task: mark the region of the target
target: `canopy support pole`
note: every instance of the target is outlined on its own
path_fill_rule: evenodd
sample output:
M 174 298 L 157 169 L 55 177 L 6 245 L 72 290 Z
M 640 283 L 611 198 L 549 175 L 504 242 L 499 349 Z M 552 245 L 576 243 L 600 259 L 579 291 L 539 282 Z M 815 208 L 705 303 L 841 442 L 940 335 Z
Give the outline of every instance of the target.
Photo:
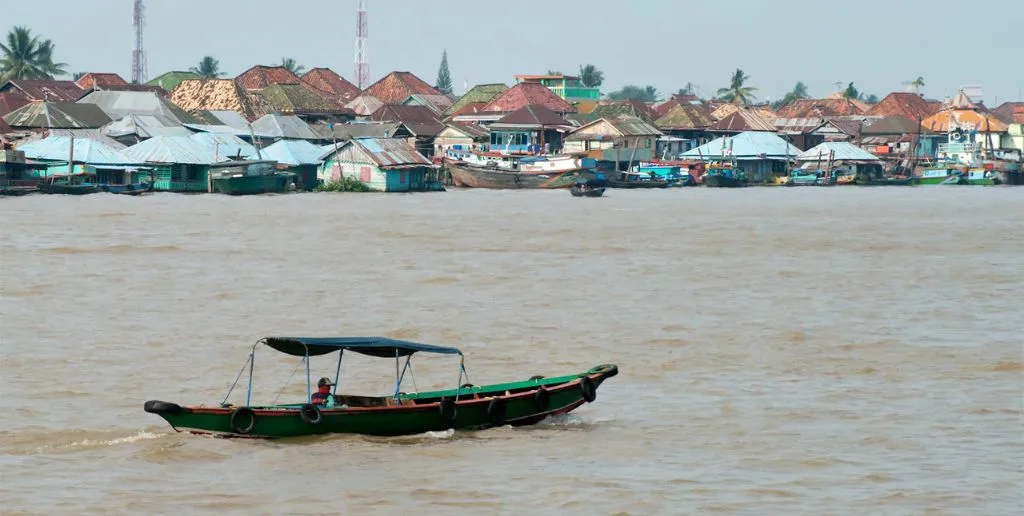
M 340 370 L 342 362 L 343 354 L 344 350 L 343 349 L 339 351 L 339 359 L 337 364 L 335 380 L 334 381 L 334 385 L 332 389 L 332 395 L 336 395 L 337 387 L 340 380 Z
M 411 354 L 407 356 L 407 360 L 402 368 L 400 376 L 398 377 L 398 381 L 396 385 L 395 400 L 397 401 L 399 398 L 400 391 L 399 391 L 401 383 L 404 378 L 405 371 L 410 368 Z
M 399 395 L 398 394 L 400 390 L 401 380 L 399 353 L 399 349 L 395 348 L 395 366 L 396 376 L 395 397 L 396 401 Z
M 229 389 L 225 397 L 221 402 L 221 406 L 225 406 L 230 395 L 233 391 L 245 370 L 245 369 L 249 364 L 253 357 L 252 350 L 246 361 L 241 368 L 235 380 L 232 385 Z
M 462 378 L 465 371 L 464 368 L 464 356 L 460 356 L 460 361 L 458 369 L 459 371 L 458 378 L 456 386 L 456 390 L 455 401 L 457 402 L 459 398 L 461 392 Z
M 306 366 L 307 388 L 307 403 L 311 403 L 311 387 L 310 368 L 309 353 L 308 346 L 302 345 L 306 348 L 305 358 Z
M 250 352 L 249 367 L 249 378 L 246 399 L 246 406 L 251 406 L 252 381 L 253 381 L 254 358 L 256 345 L 254 345 Z

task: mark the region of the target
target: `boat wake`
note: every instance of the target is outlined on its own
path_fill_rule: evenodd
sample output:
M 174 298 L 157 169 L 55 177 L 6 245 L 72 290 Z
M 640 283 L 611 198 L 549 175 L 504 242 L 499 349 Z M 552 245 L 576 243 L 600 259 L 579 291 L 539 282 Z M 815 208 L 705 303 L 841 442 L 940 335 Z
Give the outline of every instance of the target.
M 59 453 L 88 450 L 133 443 L 161 438 L 171 434 L 143 429 L 133 434 L 127 435 L 123 432 L 103 432 L 85 431 L 30 433 L 21 435 L 17 437 L 5 439 L 5 451 L 13 455 L 25 455 Z

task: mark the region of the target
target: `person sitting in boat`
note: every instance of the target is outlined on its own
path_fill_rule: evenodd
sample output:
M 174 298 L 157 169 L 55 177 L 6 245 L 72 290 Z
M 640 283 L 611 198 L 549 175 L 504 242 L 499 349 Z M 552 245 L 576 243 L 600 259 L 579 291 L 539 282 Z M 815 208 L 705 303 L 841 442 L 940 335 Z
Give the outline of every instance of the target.
M 318 388 L 317 392 L 313 393 L 311 401 L 315 405 L 327 405 L 328 401 L 331 397 L 331 392 L 330 388 L 335 384 L 327 377 L 321 377 L 318 382 Z

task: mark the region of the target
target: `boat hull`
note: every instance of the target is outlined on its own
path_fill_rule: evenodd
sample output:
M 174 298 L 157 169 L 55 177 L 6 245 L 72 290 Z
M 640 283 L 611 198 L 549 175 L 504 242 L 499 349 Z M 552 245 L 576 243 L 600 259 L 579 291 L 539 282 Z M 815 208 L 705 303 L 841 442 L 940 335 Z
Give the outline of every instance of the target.
M 524 173 L 491 168 L 475 167 L 458 163 L 448 162 L 447 167 L 456 185 L 473 188 L 504 189 L 551 189 L 570 188 L 580 176 L 587 177 L 587 169 L 577 169 L 557 172 L 535 173 Z
M 282 193 L 287 191 L 290 180 L 289 174 L 267 174 L 265 175 L 257 175 L 226 177 L 218 177 L 213 179 L 214 192 L 230 195 L 255 195 L 269 193 Z
M 709 187 L 729 188 L 746 187 L 746 181 L 738 178 L 715 174 L 709 174 L 704 177 L 703 182 L 704 186 Z
M 570 191 L 573 197 L 600 197 L 605 193 L 605 188 L 603 187 L 592 188 L 588 190 L 581 190 L 577 188 L 573 187 Z
M 389 402 L 378 406 L 349 406 L 337 408 L 320 408 L 311 419 L 308 407 L 304 418 L 302 405 L 284 405 L 265 407 L 184 407 L 171 403 L 153 400 L 145 402 L 144 410 L 161 416 L 176 430 L 231 437 L 281 438 L 328 434 L 355 434 L 389 436 L 408 435 L 452 429 L 482 429 L 497 426 L 534 424 L 549 416 L 567 413 L 587 402 L 595 400 L 598 387 L 607 379 L 617 375 L 618 369 L 613 365 L 601 365 L 581 374 L 554 378 L 539 378 L 515 383 L 476 387 L 467 385 L 457 390 L 441 391 L 400 396 L 400 403 L 394 405 L 393 398 L 374 398 Z M 343 400 L 355 397 L 339 396 Z
M 51 194 L 78 195 L 84 195 L 97 193 L 101 191 L 98 185 L 92 184 L 70 185 L 66 184 L 48 183 L 43 182 L 36 186 L 40 193 Z
M 135 196 L 150 192 L 153 190 L 153 183 L 133 183 L 131 184 L 118 185 L 110 184 L 106 184 L 100 185 L 100 191 L 114 194 Z
M 632 181 L 608 180 L 606 182 L 607 187 L 618 189 L 640 189 L 663 188 L 669 187 L 669 182 L 662 180 Z

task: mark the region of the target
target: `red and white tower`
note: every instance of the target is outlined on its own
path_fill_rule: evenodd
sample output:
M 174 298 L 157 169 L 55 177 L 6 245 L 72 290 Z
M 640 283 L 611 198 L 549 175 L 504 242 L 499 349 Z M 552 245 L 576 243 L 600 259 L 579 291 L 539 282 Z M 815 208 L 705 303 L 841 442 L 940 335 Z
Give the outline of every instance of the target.
M 140 84 L 146 82 L 147 78 L 147 67 L 145 53 L 143 45 L 143 36 L 145 21 L 145 8 L 142 0 L 135 0 L 133 12 L 133 26 L 135 30 L 135 48 L 132 55 L 132 75 L 131 82 L 134 84 Z
M 361 89 L 365 89 L 369 84 L 369 63 L 367 53 L 368 32 L 367 21 L 366 0 L 359 0 L 357 18 L 357 30 L 355 48 L 355 75 L 356 85 Z

